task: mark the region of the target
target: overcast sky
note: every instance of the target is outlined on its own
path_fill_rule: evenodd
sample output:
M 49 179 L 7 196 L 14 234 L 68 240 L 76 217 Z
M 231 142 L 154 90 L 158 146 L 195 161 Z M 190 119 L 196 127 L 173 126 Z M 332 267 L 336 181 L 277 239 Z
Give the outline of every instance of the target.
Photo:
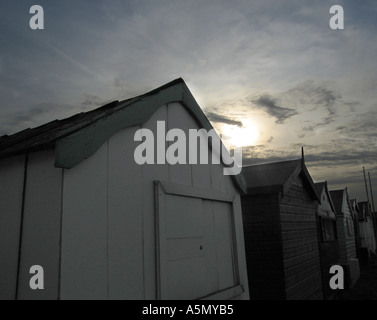
M 225 135 L 233 130 L 251 138 L 244 147 L 245 163 L 258 163 L 296 158 L 301 155 L 301 145 L 305 148 L 306 163 L 314 181 L 327 180 L 331 188 L 348 187 L 350 195 L 364 201 L 366 197 L 363 182 L 362 167 L 371 172 L 375 194 L 377 190 L 377 89 L 377 0 L 356 1 L 262 0 L 184 0 L 62 0 L 56 1 L 0 0 L 0 135 L 9 134 L 83 111 L 91 110 L 109 101 L 126 99 L 155 88 L 179 77 L 183 78 L 216 129 Z M 30 7 L 36 3 L 44 7 L 44 30 L 33 30 L 29 27 Z M 329 25 L 330 16 L 329 9 L 335 3 L 344 8 L 344 30 L 332 30 Z

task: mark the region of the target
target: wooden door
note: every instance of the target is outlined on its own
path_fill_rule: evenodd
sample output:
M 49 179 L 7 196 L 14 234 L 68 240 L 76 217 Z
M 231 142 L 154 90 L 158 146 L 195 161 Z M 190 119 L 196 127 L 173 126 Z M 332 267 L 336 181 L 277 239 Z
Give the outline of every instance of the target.
M 226 298 L 240 293 L 238 268 L 235 239 L 233 211 L 233 199 L 231 195 L 212 191 L 206 194 L 196 188 L 163 183 L 156 183 L 156 226 L 157 244 L 156 248 L 158 272 L 157 279 L 157 297 L 161 299 L 194 299 L 214 297 L 219 298 L 219 294 Z

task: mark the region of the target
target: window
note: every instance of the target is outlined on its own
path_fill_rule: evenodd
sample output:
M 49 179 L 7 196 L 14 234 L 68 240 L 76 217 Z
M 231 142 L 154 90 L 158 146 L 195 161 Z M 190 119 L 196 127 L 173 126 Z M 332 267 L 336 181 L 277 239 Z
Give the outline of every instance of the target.
M 334 220 L 325 219 L 321 218 L 322 240 L 324 242 L 334 241 L 337 239 L 336 228 L 336 221 Z

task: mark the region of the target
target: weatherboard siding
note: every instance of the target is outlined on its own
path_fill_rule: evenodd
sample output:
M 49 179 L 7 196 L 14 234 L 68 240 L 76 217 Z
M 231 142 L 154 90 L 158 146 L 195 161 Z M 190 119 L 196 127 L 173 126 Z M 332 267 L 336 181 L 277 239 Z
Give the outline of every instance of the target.
M 357 258 L 356 249 L 356 242 L 355 238 L 353 221 L 351 213 L 349 207 L 346 202 L 343 206 L 343 210 L 342 215 L 337 217 L 337 227 L 339 243 L 339 251 L 341 263 L 349 264 L 350 260 Z M 350 223 L 351 230 L 352 230 L 350 235 L 349 231 L 348 223 Z
M 330 279 L 332 275 L 329 271 L 332 265 L 336 265 L 339 264 L 339 247 L 337 238 L 336 221 L 336 216 L 333 208 L 331 204 L 331 200 L 328 195 L 327 190 L 327 184 L 323 183 L 320 195 L 321 203 L 319 203 L 316 211 L 317 215 L 317 225 L 320 257 L 321 263 L 321 267 L 324 298 L 329 300 L 334 294 L 334 290 L 331 289 L 329 285 Z M 322 219 L 330 220 L 333 221 L 336 236 L 334 240 L 328 241 L 323 239 L 322 232 Z
M 346 227 L 345 226 L 344 217 L 340 215 L 341 216 L 337 216 L 337 232 L 339 244 L 339 255 L 340 263 L 343 264 L 348 264 L 347 249 L 345 238 L 345 232 Z
M 305 188 L 293 185 L 280 199 L 280 212 L 282 239 L 285 281 L 287 299 L 322 299 L 322 282 L 319 253 L 316 216 L 315 211 L 316 203 Z
M 353 218 L 349 207 L 348 204 L 345 207 L 345 216 L 350 217 L 349 222 L 351 230 L 351 233 L 347 232 L 345 233 L 346 237 L 347 253 L 348 258 L 351 259 L 355 259 L 357 258 L 356 249 L 355 234 Z M 346 224 L 346 221 L 343 222 Z M 347 225 L 345 225 L 346 229 Z
M 365 220 L 361 221 L 357 221 L 359 228 L 361 246 L 362 248 L 366 248 L 371 252 L 375 252 L 376 248 L 376 244 L 373 226 L 373 221 L 371 217 L 369 217 Z
M 278 211 L 278 197 L 274 194 L 247 195 L 242 197 L 242 207 L 247 264 L 250 292 L 251 299 L 285 299 L 284 284 L 283 282 L 284 276 L 282 260 L 282 249 Z

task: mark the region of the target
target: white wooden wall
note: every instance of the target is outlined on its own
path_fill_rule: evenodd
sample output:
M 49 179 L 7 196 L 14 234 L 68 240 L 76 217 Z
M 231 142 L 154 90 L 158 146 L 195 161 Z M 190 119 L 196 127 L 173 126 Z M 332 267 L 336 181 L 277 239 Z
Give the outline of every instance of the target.
M 59 295 L 60 241 L 60 233 L 62 182 L 62 169 L 54 168 L 54 150 L 40 152 L 29 154 L 26 184 L 25 202 L 22 240 L 21 249 L 21 257 L 19 287 L 18 299 L 58 299 Z M 44 271 L 44 290 L 32 290 L 29 285 L 29 281 L 32 275 L 29 272 L 32 265 L 39 265 L 43 267 Z
M 2 161 L 0 168 L 0 235 L 1 239 L 0 243 L 1 270 L 0 283 L 0 298 L 13 299 L 59 299 L 60 239 L 61 197 L 62 170 L 54 167 L 54 150 L 33 153 L 28 156 L 26 181 L 24 177 L 25 156 Z M 44 268 L 44 290 L 31 290 L 29 283 L 31 277 L 30 268 L 36 264 Z M 22 236 L 20 236 L 22 206 L 23 210 Z M 24 201 L 23 196 L 24 182 L 25 186 Z
M 348 261 L 351 259 L 356 259 L 357 255 L 356 254 L 356 244 L 354 226 L 354 220 L 351 214 L 350 208 L 347 201 L 343 207 L 344 209 L 344 218 L 347 218 L 343 220 L 345 232 L 346 250 L 347 257 Z M 351 229 L 351 233 L 347 232 L 349 227 Z
M 360 275 L 359 264 L 356 253 L 356 244 L 354 228 L 353 222 L 353 218 L 351 214 L 350 208 L 346 199 L 346 196 L 343 197 L 342 211 L 342 215 L 337 215 L 337 226 L 339 249 L 339 253 L 340 263 L 345 265 L 349 265 L 350 269 L 350 281 L 352 286 L 356 282 Z M 349 228 L 352 231 L 349 234 Z
M 367 218 L 369 219 L 363 221 L 359 221 L 359 229 L 360 233 L 361 247 L 363 248 L 367 248 L 372 252 L 374 253 L 376 249 L 376 244 L 373 225 L 373 221 L 371 218 Z
M 70 170 L 64 170 L 63 208 L 62 227 L 61 299 L 106 299 L 108 295 L 108 228 L 107 205 L 107 194 L 108 190 L 107 173 L 108 168 L 107 159 L 108 144 L 106 142 L 93 156 Z
M 134 129 L 121 131 L 109 140 L 108 165 L 108 245 L 109 299 L 144 299 L 143 237 L 144 233 L 143 227 L 142 200 L 143 193 L 141 180 L 142 176 L 141 166 L 135 164 L 133 152 L 129 152 L 137 146 L 134 140 Z
M 320 193 L 321 202 L 318 206 L 317 211 L 318 215 L 324 217 L 335 219 L 335 214 L 331 206 L 330 201 L 327 194 L 325 190 L 325 188 L 323 188 L 322 191 L 321 195 Z
M 231 178 L 223 175 L 223 167 L 219 165 L 137 165 L 134 160 L 134 151 L 139 142 L 134 142 L 134 134 L 139 127 L 132 127 L 121 131 L 112 137 L 91 157 L 72 169 L 64 171 L 62 242 L 61 298 L 66 299 L 153 299 L 157 299 L 156 258 L 156 249 L 155 192 L 153 180 L 164 181 L 194 187 L 208 188 L 231 194 L 236 194 Z M 188 128 L 199 128 L 185 109 L 178 103 L 161 107 L 142 127 L 152 130 L 156 136 L 157 120 L 167 121 L 167 129 L 178 128 L 185 130 L 188 138 Z M 248 298 L 248 293 L 241 210 L 239 196 L 235 197 L 235 224 L 237 232 L 237 250 L 240 269 L 240 278 L 245 291 L 241 298 Z M 195 203 L 201 203 L 203 215 L 202 219 L 210 219 L 220 228 L 227 224 L 223 220 L 228 218 L 226 206 L 210 201 L 199 200 L 188 203 L 187 208 L 195 208 Z M 230 284 L 228 277 L 221 277 L 207 270 L 205 274 L 206 292 L 217 287 L 223 287 Z M 225 250 L 220 250 L 227 236 L 225 230 L 220 229 L 212 238 L 213 244 L 219 247 L 221 254 L 226 255 Z M 224 276 L 228 273 L 229 266 L 225 263 L 213 264 L 212 268 L 218 268 L 217 273 Z M 203 222 L 204 227 L 210 225 Z

